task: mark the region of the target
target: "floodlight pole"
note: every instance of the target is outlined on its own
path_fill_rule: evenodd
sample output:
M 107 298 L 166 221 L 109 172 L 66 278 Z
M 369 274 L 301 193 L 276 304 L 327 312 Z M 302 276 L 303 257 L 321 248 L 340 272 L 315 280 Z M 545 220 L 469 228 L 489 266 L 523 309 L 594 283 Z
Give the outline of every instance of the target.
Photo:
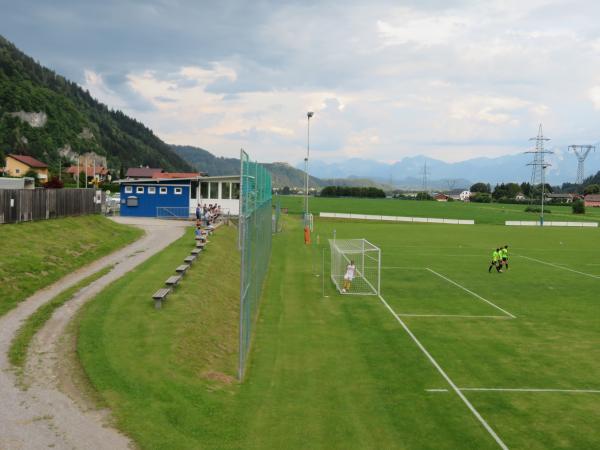
M 307 114 L 307 151 L 305 159 L 305 190 L 304 213 L 304 221 L 305 227 L 309 225 L 308 222 L 308 213 L 309 215 L 308 200 L 309 179 L 308 176 L 308 164 L 310 149 L 310 118 L 313 117 L 314 113 L 309 111 Z

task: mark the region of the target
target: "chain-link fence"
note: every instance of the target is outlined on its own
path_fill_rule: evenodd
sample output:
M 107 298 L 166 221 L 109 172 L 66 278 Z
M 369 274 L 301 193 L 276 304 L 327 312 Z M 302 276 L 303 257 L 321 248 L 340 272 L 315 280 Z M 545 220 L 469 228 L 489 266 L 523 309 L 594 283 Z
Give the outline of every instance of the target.
M 247 154 L 242 150 L 240 155 L 241 163 L 241 181 L 239 227 L 239 246 L 241 253 L 240 308 L 239 363 L 238 376 L 241 381 L 244 375 L 263 286 L 269 263 L 271 251 L 272 227 L 272 202 L 271 175 L 264 166 L 250 160 Z

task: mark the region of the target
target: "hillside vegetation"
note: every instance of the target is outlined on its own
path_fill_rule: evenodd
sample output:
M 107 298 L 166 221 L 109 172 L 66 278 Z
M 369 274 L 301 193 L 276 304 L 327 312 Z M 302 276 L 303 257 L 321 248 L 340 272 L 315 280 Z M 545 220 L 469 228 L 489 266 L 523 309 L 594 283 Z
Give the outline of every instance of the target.
M 3 245 L 3 250 L 0 256 L 0 279 L 2 283 L 2 294 L 0 298 L 0 316 L 37 291 L 53 283 L 69 273 L 137 239 L 143 233 L 140 229 L 119 224 L 100 216 L 82 216 L 51 220 L 5 225 L 0 225 L 0 241 Z
M 107 157 L 110 168 L 118 170 L 132 166 L 145 165 L 161 167 L 167 170 L 189 170 L 190 166 L 178 156 L 146 126 L 119 111 L 110 109 L 93 98 L 88 91 L 43 66 L 22 52 L 0 35 L 0 164 L 6 154 L 14 152 L 31 155 L 47 163 L 54 169 L 59 164 L 59 149 L 68 145 L 77 153 L 92 151 Z M 43 126 L 34 127 L 12 113 L 45 113 L 47 120 Z

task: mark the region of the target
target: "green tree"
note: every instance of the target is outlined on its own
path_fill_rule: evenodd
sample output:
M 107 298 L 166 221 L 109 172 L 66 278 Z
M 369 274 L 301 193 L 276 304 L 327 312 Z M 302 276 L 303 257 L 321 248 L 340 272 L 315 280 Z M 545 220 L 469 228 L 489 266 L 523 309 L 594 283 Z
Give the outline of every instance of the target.
M 576 199 L 572 204 L 572 210 L 573 214 L 585 214 L 585 202 L 580 199 Z
M 600 185 L 596 184 L 588 184 L 584 189 L 584 193 L 585 195 L 592 194 L 596 194 L 600 193 Z
M 469 190 L 473 193 L 491 193 L 491 186 L 488 184 L 482 182 L 478 182 L 478 183 L 473 184 Z

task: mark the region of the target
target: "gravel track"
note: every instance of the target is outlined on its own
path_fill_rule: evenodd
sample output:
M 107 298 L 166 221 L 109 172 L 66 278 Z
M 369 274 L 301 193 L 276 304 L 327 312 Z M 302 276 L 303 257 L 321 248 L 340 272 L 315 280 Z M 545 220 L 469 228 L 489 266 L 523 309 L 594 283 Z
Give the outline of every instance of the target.
M 68 324 L 80 306 L 92 298 L 104 288 L 183 235 L 188 224 L 184 222 L 137 218 L 113 218 L 118 222 L 139 226 L 147 232 L 144 236 L 132 244 L 66 276 L 52 285 L 37 292 L 0 319 L 0 450 L 53 448 L 58 449 L 108 449 L 115 450 L 132 448 L 133 444 L 128 438 L 108 425 L 109 412 L 86 408 L 59 389 L 59 365 L 62 350 L 61 339 Z M 20 383 L 7 357 L 10 344 L 21 323 L 41 305 L 49 301 L 61 292 L 101 269 L 111 265 L 115 266 L 110 272 L 81 290 L 68 302 L 56 311 L 52 317 L 36 335 L 31 345 L 25 370 L 26 390 Z

